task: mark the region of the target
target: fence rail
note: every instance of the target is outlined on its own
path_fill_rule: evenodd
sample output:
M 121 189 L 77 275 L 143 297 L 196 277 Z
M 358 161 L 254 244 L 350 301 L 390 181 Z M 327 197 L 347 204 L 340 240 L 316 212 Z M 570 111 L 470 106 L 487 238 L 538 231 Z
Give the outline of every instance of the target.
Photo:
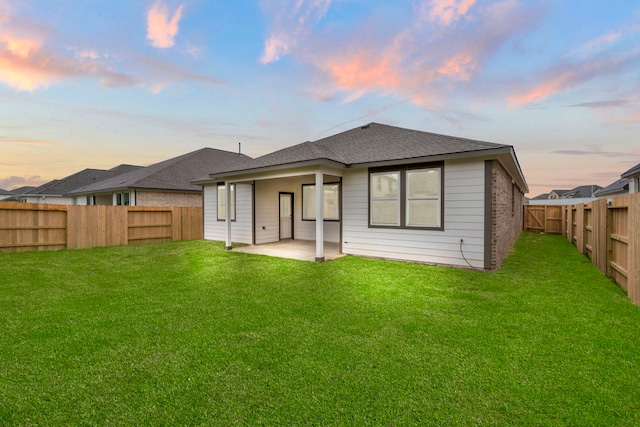
M 147 207 L 125 206 L 77 206 L 36 204 L 12 202 L 0 202 L 0 251 L 50 250 L 68 248 L 81 248 L 155 242 L 199 239 L 203 238 L 203 212 L 201 207 Z
M 530 231 L 540 231 L 561 234 L 574 245 L 582 253 L 586 255 L 597 268 L 621 286 L 635 304 L 640 306 L 640 193 L 634 193 L 624 197 L 596 200 L 590 203 L 564 206 L 525 206 L 525 221 L 524 228 Z M 560 208 L 560 222 L 562 228 L 558 231 L 556 226 L 550 227 L 540 220 L 543 208 Z

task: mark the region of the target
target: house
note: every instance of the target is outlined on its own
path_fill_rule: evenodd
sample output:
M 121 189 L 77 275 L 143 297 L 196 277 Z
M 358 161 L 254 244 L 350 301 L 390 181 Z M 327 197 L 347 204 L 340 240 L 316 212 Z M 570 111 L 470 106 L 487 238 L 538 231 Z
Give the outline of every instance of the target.
M 250 157 L 237 153 L 209 148 L 204 148 L 145 167 L 138 168 L 116 176 L 69 191 L 66 195 L 75 199 L 75 204 L 106 205 L 157 206 L 202 206 L 202 188 L 190 182 L 201 176 L 208 171 L 234 164 Z
M 228 167 L 221 168 L 196 181 L 204 190 L 205 239 L 225 241 L 229 250 L 234 242 L 256 245 L 288 239 L 315 240 L 315 260 L 324 261 L 324 241 L 338 244 L 341 253 L 354 255 L 496 270 L 522 230 L 524 194 L 528 188 L 512 146 L 448 136 L 374 123 L 314 141 L 306 142 Z
M 621 178 L 604 188 L 598 191 L 596 195 L 600 198 L 613 198 L 623 196 L 632 193 L 640 192 L 640 164 L 638 164 L 633 167 L 622 174 Z
M 629 183 L 629 193 L 635 193 L 640 192 L 640 163 L 639 163 L 627 171 L 620 176 L 627 179 Z
M 0 201 L 10 197 L 14 195 L 13 194 L 12 192 L 8 190 L 0 189 Z
M 5 197 L 1 199 L 4 201 L 24 201 L 22 195 L 28 193 L 36 187 L 33 186 L 24 186 L 8 191 L 9 194 L 5 195 Z
M 624 196 L 629 193 L 629 180 L 626 178 L 621 178 L 609 185 L 601 189 L 596 192 L 596 196 L 599 198 L 608 198 Z
M 544 193 L 529 200 L 529 205 L 564 205 L 584 203 L 588 203 L 596 198 L 596 192 L 600 190 L 602 187 L 598 185 L 582 185 L 569 190 L 559 190 L 555 189 L 548 193 Z
M 48 182 L 21 195 L 21 201 L 32 203 L 61 204 L 72 204 L 77 203 L 77 199 L 67 195 L 67 193 L 80 187 L 85 186 L 134 170 L 141 168 L 140 166 L 126 165 L 123 164 L 108 170 L 96 169 L 86 169 L 61 179 Z

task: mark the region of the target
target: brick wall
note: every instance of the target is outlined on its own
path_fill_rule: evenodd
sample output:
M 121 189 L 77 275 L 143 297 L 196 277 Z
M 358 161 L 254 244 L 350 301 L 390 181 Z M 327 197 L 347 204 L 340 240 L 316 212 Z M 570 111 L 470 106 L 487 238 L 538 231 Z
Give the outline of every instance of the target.
M 144 191 L 136 190 L 136 206 L 191 206 L 202 207 L 202 193 L 187 193 L 171 192 L 149 191 Z
M 492 160 L 492 224 L 491 259 L 491 271 L 496 270 L 500 265 L 508 253 L 523 229 L 523 215 L 524 195 L 516 184 L 512 184 L 512 179 L 503 167 L 497 160 Z

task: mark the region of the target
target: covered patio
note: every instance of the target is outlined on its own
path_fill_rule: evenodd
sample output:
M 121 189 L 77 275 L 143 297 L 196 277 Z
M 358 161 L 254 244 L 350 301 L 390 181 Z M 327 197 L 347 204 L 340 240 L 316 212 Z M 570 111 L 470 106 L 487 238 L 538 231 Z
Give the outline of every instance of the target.
M 309 240 L 284 240 L 277 242 L 263 244 L 238 247 L 234 247 L 234 252 L 239 252 L 264 255 L 283 258 L 293 259 L 312 262 L 316 261 L 316 242 Z M 340 243 L 324 241 L 324 260 L 327 261 L 337 259 L 346 255 L 340 252 Z

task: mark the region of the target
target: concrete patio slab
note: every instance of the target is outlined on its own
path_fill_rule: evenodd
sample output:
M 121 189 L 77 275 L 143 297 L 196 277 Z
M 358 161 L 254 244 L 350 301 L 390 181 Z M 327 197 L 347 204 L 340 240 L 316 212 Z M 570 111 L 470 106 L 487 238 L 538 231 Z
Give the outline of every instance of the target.
M 293 259 L 305 261 L 315 261 L 315 241 L 303 240 L 284 240 L 278 242 L 246 246 L 233 248 L 233 251 L 254 254 L 266 255 L 276 257 Z M 333 260 L 346 255 L 341 253 L 339 243 L 329 242 L 324 242 L 324 255 L 325 261 Z

